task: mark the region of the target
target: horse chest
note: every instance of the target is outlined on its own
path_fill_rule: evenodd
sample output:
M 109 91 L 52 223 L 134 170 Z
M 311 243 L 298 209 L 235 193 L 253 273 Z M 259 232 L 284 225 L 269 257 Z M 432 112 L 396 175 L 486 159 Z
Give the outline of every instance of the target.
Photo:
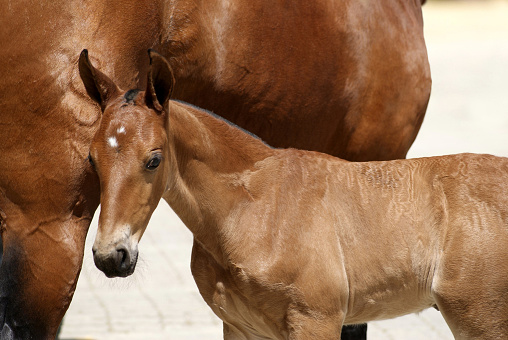
M 225 323 L 224 332 L 232 339 L 258 340 L 265 339 L 287 339 L 288 335 L 283 321 L 285 310 L 280 304 L 277 308 L 265 308 L 267 304 L 273 305 L 277 303 L 276 299 L 271 299 L 272 292 L 261 291 L 257 284 L 252 284 L 245 281 L 239 284 L 236 276 L 225 270 L 210 256 L 201 248 L 195 244 L 193 250 L 191 267 L 193 275 L 201 295 L 212 310 Z
M 236 288 L 219 281 L 215 283 L 215 292 L 212 298 L 213 303 L 209 305 L 217 315 L 228 325 L 228 332 L 234 334 L 240 339 L 286 339 L 287 337 L 281 334 L 276 324 L 261 310 L 253 305 L 250 300 L 240 293 L 236 293 Z

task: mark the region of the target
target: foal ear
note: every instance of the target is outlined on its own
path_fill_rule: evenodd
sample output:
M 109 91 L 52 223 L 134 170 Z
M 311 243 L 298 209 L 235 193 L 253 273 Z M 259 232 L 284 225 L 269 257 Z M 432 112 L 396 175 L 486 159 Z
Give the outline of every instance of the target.
M 88 52 L 85 48 L 80 55 L 78 64 L 80 76 L 83 82 L 88 95 L 95 101 L 100 104 L 102 110 L 103 112 L 109 100 L 117 94 L 119 90 L 115 83 L 106 75 L 95 68 L 94 68 L 89 59 Z
M 174 82 L 174 78 L 172 70 L 167 60 L 162 56 L 149 48 L 148 52 L 150 60 L 150 65 L 148 71 L 147 84 L 147 88 L 145 96 L 147 105 L 160 113 L 162 112 L 164 107 L 170 98 L 173 90 Z

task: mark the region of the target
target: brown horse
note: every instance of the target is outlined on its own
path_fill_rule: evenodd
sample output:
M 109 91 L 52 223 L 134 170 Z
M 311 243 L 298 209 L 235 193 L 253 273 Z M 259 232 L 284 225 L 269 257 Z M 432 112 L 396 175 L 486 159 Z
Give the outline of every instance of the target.
M 222 0 L 86 1 L 71 0 L 39 1 L 6 1 L 0 13 L 0 117 L 0 220 L 4 251 L 0 272 L 0 337 L 51 339 L 72 298 L 81 266 L 86 232 L 99 200 L 99 183 L 86 158 L 91 140 L 99 124 L 100 108 L 87 97 L 76 68 L 80 50 L 87 46 L 99 60 L 110 60 L 115 54 L 123 57 L 102 67 L 123 88 L 144 86 L 147 63 L 145 50 L 151 47 L 163 52 L 177 70 L 175 76 L 179 85 L 175 97 L 214 111 L 227 113 L 229 119 L 260 136 L 275 147 L 291 146 L 322 151 L 353 160 L 401 158 L 405 156 L 420 127 L 430 92 L 429 68 L 423 36 L 420 1 L 406 0 L 367 1 L 325 0 L 311 3 L 304 0 L 236 2 Z
M 173 87 L 172 70 L 163 57 L 151 51 L 146 91 L 132 90 L 124 92 L 104 74 L 94 68 L 83 53 L 80 68 L 85 87 L 104 109 L 102 121 L 91 145 L 90 156 L 100 180 L 102 205 L 97 236 L 93 248 L 95 264 L 108 276 L 128 276 L 134 271 L 137 258 L 137 245 L 159 200 L 164 198 L 193 234 L 192 272 L 201 294 L 210 307 L 224 321 L 224 339 L 338 339 L 342 325 L 400 316 L 437 305 L 457 339 L 504 339 L 508 337 L 508 276 L 508 158 L 468 154 L 397 161 L 352 163 L 320 153 L 293 149 L 273 149 L 258 139 L 196 107 L 169 100 Z

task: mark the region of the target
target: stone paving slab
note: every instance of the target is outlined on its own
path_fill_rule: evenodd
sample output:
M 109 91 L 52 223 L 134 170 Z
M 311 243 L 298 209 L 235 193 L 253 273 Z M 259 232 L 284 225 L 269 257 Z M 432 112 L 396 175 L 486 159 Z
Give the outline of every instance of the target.
M 463 152 L 489 153 L 508 157 L 508 42 L 508 1 L 430 1 L 424 8 L 425 31 L 433 76 L 433 92 L 427 114 L 420 133 L 408 156 L 412 158 Z M 190 273 L 191 234 L 166 204 L 161 201 L 139 246 L 140 257 L 135 274 L 127 279 L 107 279 L 93 264 L 91 249 L 97 226 L 96 218 L 92 223 L 86 245 L 84 265 L 73 301 L 64 320 L 61 339 L 75 339 L 126 340 L 151 339 L 222 340 L 222 323 L 213 315 L 200 296 Z M 369 323 L 368 340 L 415 339 L 454 339 L 440 313 L 432 308 L 421 313 L 390 320 Z

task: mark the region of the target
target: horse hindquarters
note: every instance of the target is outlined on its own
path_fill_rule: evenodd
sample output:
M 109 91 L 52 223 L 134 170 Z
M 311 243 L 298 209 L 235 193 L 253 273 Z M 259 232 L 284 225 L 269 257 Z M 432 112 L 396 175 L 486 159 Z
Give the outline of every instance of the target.
M 436 294 L 436 303 L 444 318 L 456 339 L 508 339 L 508 321 L 506 317 L 508 314 L 508 304 L 505 297 L 508 290 L 508 285 L 498 288 L 493 289 L 488 285 L 472 288 L 466 284 L 451 284 L 445 289 L 441 288 Z M 483 274 L 479 274 L 476 279 L 480 279 Z
M 438 307 L 456 339 L 508 339 L 508 252 L 505 248 L 508 244 L 508 225 L 495 231 L 485 225 L 474 230 L 463 231 L 468 228 L 456 228 L 454 232 L 449 233 L 448 240 L 442 259 L 442 263 L 433 282 L 433 294 Z M 488 216 L 483 216 L 484 220 L 489 220 Z

